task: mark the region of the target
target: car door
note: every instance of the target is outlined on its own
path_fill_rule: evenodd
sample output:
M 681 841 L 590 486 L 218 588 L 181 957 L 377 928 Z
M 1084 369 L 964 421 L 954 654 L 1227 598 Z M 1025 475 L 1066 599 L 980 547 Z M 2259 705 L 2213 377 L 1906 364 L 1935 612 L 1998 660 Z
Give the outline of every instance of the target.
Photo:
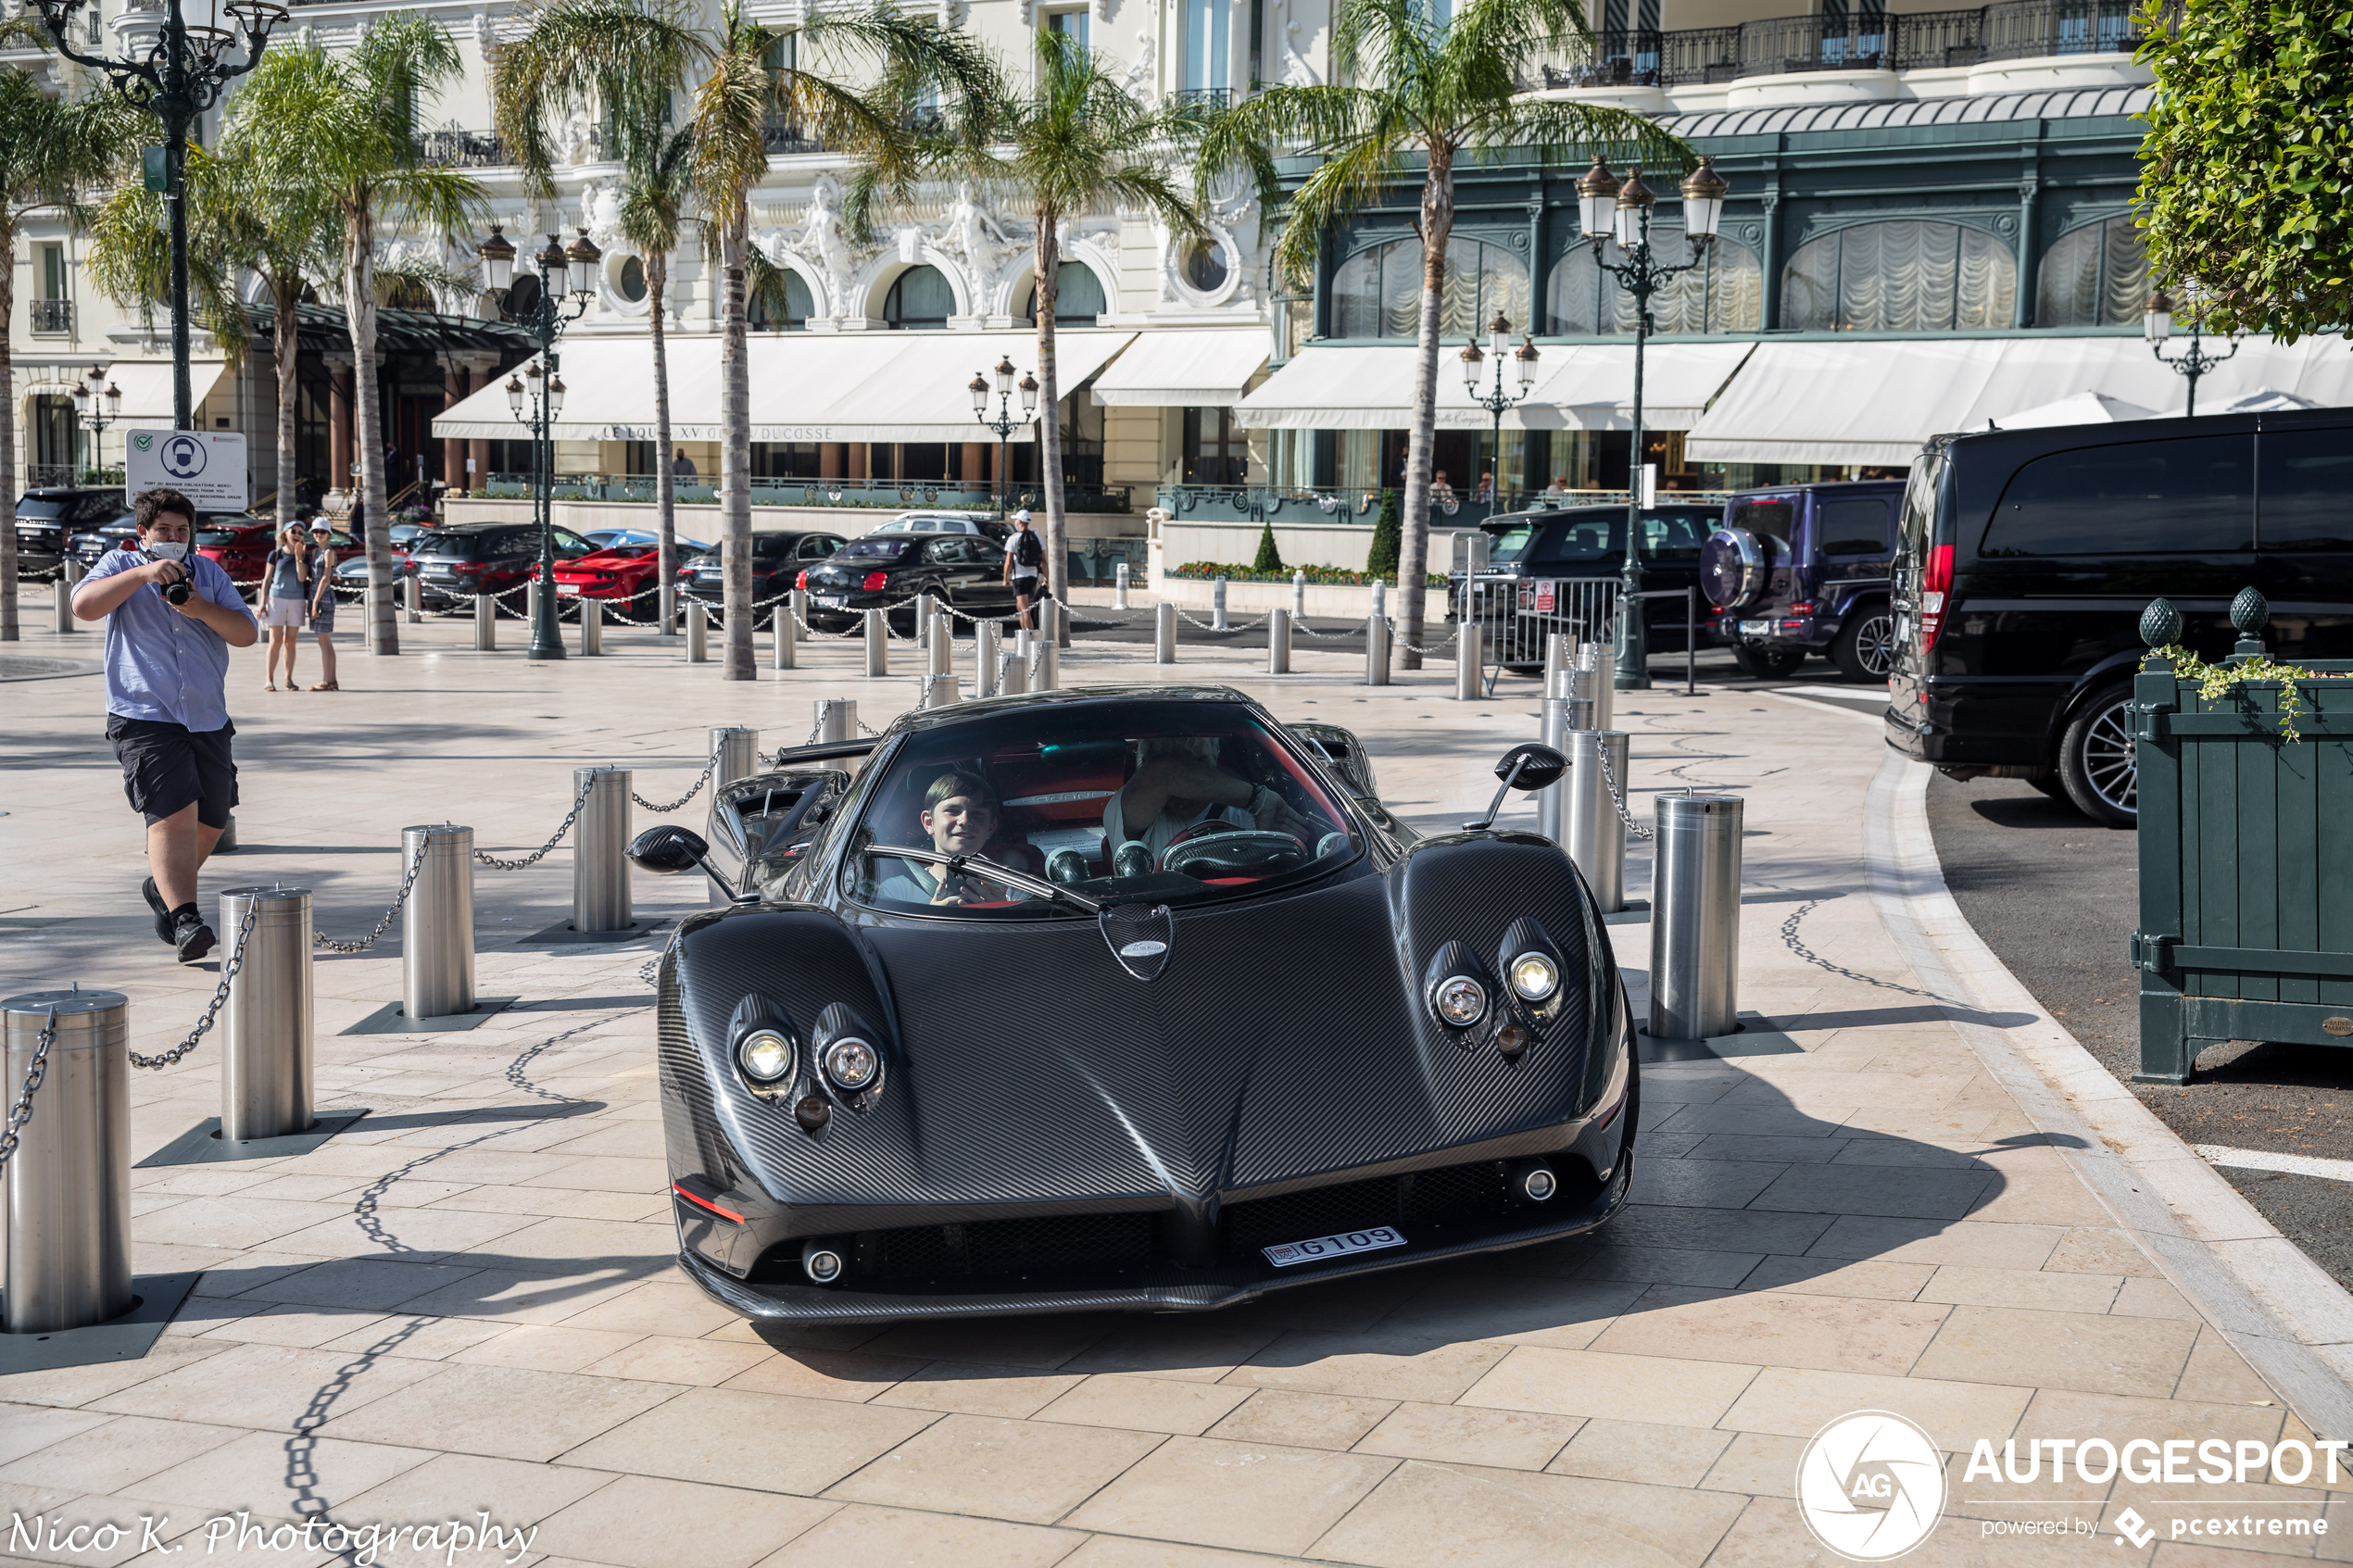
M 1892 548 L 1894 495 L 1817 495 L 1813 520 L 1817 583 L 1814 596 L 1829 613 L 1840 613 L 1859 596 L 1877 593 L 1887 586 Z
M 2261 429 L 2257 438 L 2259 585 L 2272 604 L 2266 641 L 2277 656 L 2288 660 L 2353 658 L 2353 428 Z
M 960 608 L 968 608 L 975 587 L 973 570 L 964 540 L 957 537 L 939 537 L 928 541 L 925 546 L 926 577 L 931 590 Z

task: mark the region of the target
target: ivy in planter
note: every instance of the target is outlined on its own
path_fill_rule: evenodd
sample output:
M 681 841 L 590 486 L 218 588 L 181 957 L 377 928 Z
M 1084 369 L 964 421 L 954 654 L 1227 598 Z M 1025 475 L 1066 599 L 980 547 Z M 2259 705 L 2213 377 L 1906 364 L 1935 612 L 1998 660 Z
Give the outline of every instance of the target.
M 2280 688 L 2280 728 L 2283 738 L 2290 742 L 2301 741 L 2296 721 L 2304 708 L 2298 684 L 2307 681 L 2353 681 L 2353 673 L 2323 672 L 2277 661 L 2267 654 L 2219 664 L 2209 664 L 2185 647 L 2171 643 L 2151 649 L 2140 666 L 2145 671 L 2153 660 L 2166 659 L 2178 678 L 2197 682 L 2199 697 L 2213 702 L 2252 684 L 2276 683 Z

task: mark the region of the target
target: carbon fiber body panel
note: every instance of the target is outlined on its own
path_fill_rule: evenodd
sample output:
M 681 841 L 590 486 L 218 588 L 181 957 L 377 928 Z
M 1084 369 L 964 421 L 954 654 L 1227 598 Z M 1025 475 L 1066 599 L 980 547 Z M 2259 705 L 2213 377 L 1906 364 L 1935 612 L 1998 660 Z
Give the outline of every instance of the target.
M 1554 1237 L 1602 1223 L 1623 1198 L 1636 1074 L 1623 991 L 1582 882 L 1556 846 L 1529 834 L 1486 832 L 1424 839 L 1406 848 L 1367 832 L 1368 853 L 1292 890 L 1176 909 L 1164 969 L 1151 981 L 1128 973 L 1093 919 L 1000 921 L 891 915 L 842 901 L 741 907 L 690 918 L 666 958 L 659 992 L 659 1083 L 683 1249 L 706 1290 L 749 1316 L 841 1319 L 1113 1308 L 1202 1311 L 1302 1281 Z M 883 1061 L 878 1087 L 845 1095 L 823 1078 L 812 1047 L 826 1010 L 855 1018 Z M 1258 1248 L 1369 1225 L 1397 1225 L 1407 1245 L 1302 1273 L 1271 1268 Z M 734 1034 L 750 1015 L 782 1025 L 800 1057 L 788 1090 L 748 1082 L 734 1060 Z M 1424 1004 L 1425 972 L 1434 961 L 1472 965 L 1492 1003 L 1468 1028 L 1443 1026 Z M 1503 970 L 1531 922 L 1560 965 L 1559 991 L 1537 1003 L 1510 996 Z M 1562 1190 L 1548 1205 L 1516 1201 L 1510 1175 L 1531 1159 L 1554 1167 Z M 843 1254 L 837 1285 L 806 1285 L 799 1256 L 811 1237 Z M 830 853 L 821 838 L 800 885 L 822 901 L 841 880 L 812 874 Z M 1497 1048 L 1507 1024 L 1528 1032 L 1516 1055 Z

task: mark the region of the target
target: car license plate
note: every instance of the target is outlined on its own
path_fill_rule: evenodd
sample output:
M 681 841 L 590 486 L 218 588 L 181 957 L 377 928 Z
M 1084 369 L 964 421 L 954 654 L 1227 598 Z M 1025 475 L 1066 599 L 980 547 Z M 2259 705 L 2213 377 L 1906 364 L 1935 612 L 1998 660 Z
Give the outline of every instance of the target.
M 559 596 L 578 596 L 582 591 L 582 584 L 560 582 L 557 585 L 557 592 Z
M 1269 1246 L 1260 1249 L 1273 1266 L 1286 1267 L 1353 1253 L 1405 1245 L 1405 1238 L 1392 1227 L 1379 1226 L 1296 1242 Z
M 846 607 L 846 595 L 821 595 L 812 596 L 812 603 L 821 608 L 837 608 Z
M 1769 636 L 1775 629 L 1773 621 L 1768 620 L 1743 621 L 1739 623 L 1739 634 L 1745 636 Z

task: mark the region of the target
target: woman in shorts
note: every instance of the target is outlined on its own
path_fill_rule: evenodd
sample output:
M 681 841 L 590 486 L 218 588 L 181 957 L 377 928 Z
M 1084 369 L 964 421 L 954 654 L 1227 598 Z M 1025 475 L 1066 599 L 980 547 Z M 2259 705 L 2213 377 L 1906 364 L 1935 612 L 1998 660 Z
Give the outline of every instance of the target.
M 283 657 L 287 691 L 302 690 L 296 674 L 296 659 L 300 631 L 308 614 L 312 582 L 310 541 L 298 526 L 290 525 L 281 531 L 264 566 L 266 603 L 264 623 L 268 636 L 266 691 L 276 692 L 279 665 Z
M 332 638 L 336 604 L 333 583 L 334 561 L 332 542 L 333 533 L 323 514 L 311 520 L 314 586 L 311 601 L 311 624 L 316 633 L 323 668 L 324 681 L 309 688 L 312 692 L 340 690 L 336 676 L 336 656 Z

